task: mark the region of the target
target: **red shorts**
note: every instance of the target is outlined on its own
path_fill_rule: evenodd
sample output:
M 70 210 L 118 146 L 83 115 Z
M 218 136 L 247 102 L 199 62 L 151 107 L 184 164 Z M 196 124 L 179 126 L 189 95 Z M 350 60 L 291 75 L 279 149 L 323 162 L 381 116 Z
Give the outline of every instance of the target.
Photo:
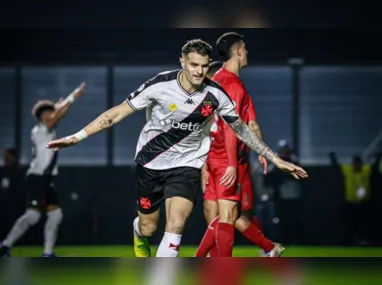
M 226 166 L 208 165 L 209 178 L 208 182 L 207 189 L 204 195 L 204 200 L 217 201 L 217 199 L 227 200 L 231 200 L 241 202 L 241 209 L 244 211 L 252 210 L 253 206 L 253 191 L 251 175 L 250 171 L 250 167 L 248 163 L 238 166 L 237 171 L 238 176 L 237 181 L 234 185 L 228 188 L 220 185 L 220 180 L 224 175 L 226 170 Z

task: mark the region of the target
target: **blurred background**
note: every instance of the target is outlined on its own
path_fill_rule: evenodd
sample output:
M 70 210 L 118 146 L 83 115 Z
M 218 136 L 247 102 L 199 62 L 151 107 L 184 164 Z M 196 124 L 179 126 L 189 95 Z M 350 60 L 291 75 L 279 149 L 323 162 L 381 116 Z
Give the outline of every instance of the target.
M 66 96 L 83 81 L 87 82 L 86 94 L 77 101 L 57 128 L 57 135 L 61 137 L 76 132 L 105 110 L 122 102 L 130 92 L 161 71 L 180 68 L 178 59 L 182 45 L 190 38 L 201 38 L 213 45 L 222 33 L 234 30 L 244 35 L 249 55 L 249 66 L 242 70 L 241 78 L 253 99 L 266 142 L 283 157 L 304 166 L 311 176 L 305 181 L 296 181 L 272 168 L 267 176 L 262 175 L 254 154 L 252 161 L 256 200 L 255 213 L 261 221 L 265 232 L 271 239 L 288 245 L 331 246 L 382 246 L 382 166 L 381 162 L 382 142 L 382 57 L 377 30 L 315 29 L 315 25 L 325 27 L 325 23 L 307 21 L 306 29 L 239 29 L 243 27 L 252 27 L 250 23 L 231 22 L 237 27 L 226 29 L 158 29 L 84 28 L 70 28 L 69 21 L 59 29 L 52 17 L 50 29 L 37 29 L 38 23 L 31 22 L 31 29 L 1 29 L 0 33 L 3 45 L 0 55 L 0 146 L 3 156 L 0 172 L 0 240 L 4 237 L 19 215 L 23 213 L 25 203 L 24 172 L 31 159 L 30 131 L 35 122 L 30 112 L 35 101 L 44 98 L 55 100 Z M 118 245 L 132 244 L 132 222 L 136 214 L 136 192 L 134 186 L 134 156 L 137 139 L 145 121 L 145 112 L 138 112 L 110 130 L 96 135 L 75 147 L 59 151 L 60 172 L 56 185 L 64 212 L 64 217 L 57 245 Z M 186 228 L 182 242 L 188 245 L 198 245 L 206 228 L 201 195 Z M 20 241 L 21 245 L 41 245 L 43 221 L 42 221 Z M 249 19 L 259 21 L 254 27 L 278 26 L 272 17 L 248 15 Z M 159 243 L 163 233 L 163 216 L 161 226 L 152 239 L 153 244 Z M 249 245 L 239 234 L 236 241 L 236 245 Z M 203 27 L 214 27 L 225 25 L 205 23 Z M 190 20 L 187 25 L 177 22 L 173 26 L 192 26 Z M 73 15 L 73 22 L 81 20 Z

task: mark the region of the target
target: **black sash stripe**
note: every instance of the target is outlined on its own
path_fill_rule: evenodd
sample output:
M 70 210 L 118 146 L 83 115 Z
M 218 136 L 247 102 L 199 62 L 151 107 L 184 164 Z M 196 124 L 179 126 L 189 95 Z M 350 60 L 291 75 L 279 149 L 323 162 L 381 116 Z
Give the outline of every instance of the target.
M 168 150 L 191 134 L 194 131 L 171 128 L 167 132 L 161 133 L 145 144 L 139 152 L 136 157 L 135 162 L 141 165 L 144 165 L 150 162 L 158 156 Z M 212 93 L 208 92 L 205 97 L 200 104 L 196 107 L 192 113 L 180 122 L 180 124 L 184 123 L 187 124 L 191 123 L 195 124 L 197 123 L 201 125 L 205 120 L 209 118 L 202 115 L 203 101 L 210 101 L 214 110 L 217 108 L 219 103 L 215 96 Z
M 44 171 L 44 175 L 51 175 L 55 166 L 56 166 L 58 158 L 58 152 L 56 151 L 54 151 L 54 153 L 53 157 L 51 161 L 47 167 Z

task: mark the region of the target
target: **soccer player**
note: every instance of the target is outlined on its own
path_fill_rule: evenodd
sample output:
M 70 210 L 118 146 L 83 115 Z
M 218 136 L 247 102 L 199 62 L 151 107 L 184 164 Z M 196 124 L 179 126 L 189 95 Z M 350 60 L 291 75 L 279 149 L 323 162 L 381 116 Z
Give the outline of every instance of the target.
M 232 255 L 232 249 L 234 241 L 234 232 L 235 226 L 249 240 L 258 245 L 271 256 L 279 256 L 284 248 L 278 244 L 274 244 L 266 238 L 260 230 L 258 221 L 252 217 L 253 205 L 253 193 L 248 154 L 249 149 L 242 143 L 237 140 L 235 134 L 218 116 L 214 116 L 214 121 L 211 127 L 211 134 L 213 139 L 207 161 L 207 166 L 209 177 L 207 188 L 204 197 L 205 216 L 209 225 L 195 256 L 199 257 L 206 256 L 209 250 L 212 256 L 228 257 Z M 239 77 L 240 69 L 247 65 L 247 51 L 242 36 L 236 33 L 226 33 L 217 40 L 217 51 L 225 60 L 223 67 L 213 76 L 213 80 L 221 84 L 235 104 L 236 108 L 244 122 L 263 140 L 262 132 L 256 120 L 256 115 L 252 101 Z M 264 165 L 264 172 L 267 172 L 267 163 L 263 156 L 259 156 L 260 163 Z M 241 209 L 238 208 L 241 201 Z
M 136 111 L 146 108 L 148 121 L 142 131 L 138 141 L 135 158 L 137 164 L 136 173 L 136 185 L 138 193 L 138 217 L 133 221 L 134 235 L 134 249 L 137 257 L 150 257 L 151 253 L 148 238 L 155 232 L 159 218 L 159 208 L 161 203 L 165 201 L 166 211 L 166 221 L 165 232 L 157 252 L 156 257 L 177 257 L 186 221 L 192 211 L 197 193 L 201 186 L 201 179 L 200 170 L 204 163 L 210 146 L 210 140 L 209 131 L 205 132 L 204 128 L 209 122 L 214 110 L 230 124 L 240 138 L 256 151 L 261 154 L 282 169 L 289 172 L 297 179 L 307 177 L 305 170 L 278 158 L 263 141 L 244 124 L 235 110 L 234 105 L 225 92 L 219 85 L 205 77 L 208 70 L 212 49 L 210 45 L 199 39 L 195 39 L 188 42 L 183 46 L 180 59 L 182 69 L 160 73 L 140 86 L 137 90 L 130 94 L 124 102 L 117 106 L 106 111 L 83 129 L 77 133 L 61 139 L 49 142 L 47 146 L 56 150 L 74 145 L 91 135 L 108 128 L 116 124 Z
M 72 92 L 66 99 L 57 103 L 47 100 L 40 100 L 33 106 L 32 115 L 36 118 L 38 122 L 33 128 L 31 132 L 32 150 L 32 160 L 27 171 L 26 178 L 28 193 L 27 207 L 26 211 L 15 223 L 5 240 L 0 245 L 0 256 L 10 256 L 10 247 L 26 233 L 29 228 L 37 223 L 40 219 L 42 212 L 46 212 L 47 216 L 44 231 L 44 246 L 43 257 L 56 257 L 53 250 L 57 237 L 58 229 L 63 217 L 62 209 L 59 204 L 56 192 L 54 188 L 54 180 L 58 173 L 57 158 L 58 160 L 58 153 L 46 148 L 46 144 L 56 138 L 55 127 L 67 113 L 73 102 L 85 92 L 85 85 L 83 82 L 79 87 Z

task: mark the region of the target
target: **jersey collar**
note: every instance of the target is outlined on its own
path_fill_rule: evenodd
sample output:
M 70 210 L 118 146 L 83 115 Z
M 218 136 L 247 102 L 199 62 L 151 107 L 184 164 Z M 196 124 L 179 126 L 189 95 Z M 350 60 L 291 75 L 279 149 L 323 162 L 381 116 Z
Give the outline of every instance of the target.
M 204 88 L 203 87 L 204 83 L 202 83 L 202 85 L 192 93 L 190 93 L 186 90 L 184 89 L 180 83 L 180 73 L 182 72 L 182 68 L 178 73 L 177 75 L 177 79 L 176 80 L 179 87 L 183 92 L 189 96 L 192 96 L 199 92 L 199 91 Z

